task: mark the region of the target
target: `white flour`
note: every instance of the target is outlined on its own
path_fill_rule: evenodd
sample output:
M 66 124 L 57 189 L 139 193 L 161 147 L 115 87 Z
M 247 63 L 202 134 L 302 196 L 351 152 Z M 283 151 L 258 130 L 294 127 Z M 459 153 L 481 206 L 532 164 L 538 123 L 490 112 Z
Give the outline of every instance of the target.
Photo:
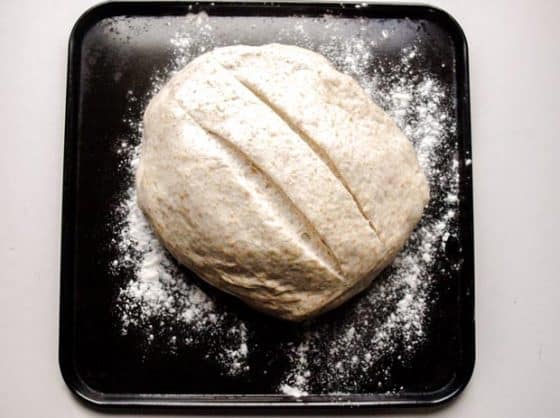
M 389 68 L 375 61 L 372 47 L 390 41 L 392 33 L 384 28 L 375 39 L 367 35 L 366 26 L 349 38 L 345 21 L 340 18 L 316 19 L 313 24 L 323 26 L 328 36 L 319 44 L 314 44 L 302 23 L 284 27 L 277 33 L 276 40 L 314 49 L 326 56 L 341 70 L 355 77 L 379 104 L 391 114 L 416 147 L 420 162 L 430 180 L 433 210 L 428 212 L 391 268 L 362 296 L 351 302 L 354 306 L 341 319 L 332 315 L 303 326 L 304 331 L 277 347 L 290 363 L 277 388 L 278 392 L 297 397 L 319 390 L 323 393 L 357 392 L 364 383 L 374 383 L 380 391 L 401 389 L 388 386 L 392 370 L 386 364 L 406 364 L 424 340 L 431 298 L 432 270 L 438 258 L 444 257 L 447 240 L 456 233 L 455 224 L 458 205 L 458 164 L 452 138 L 455 128 L 454 111 L 445 101 L 451 93 L 429 74 L 418 73 L 414 65 L 421 52 L 414 44 L 402 49 L 400 63 Z M 249 372 L 249 360 L 252 348 L 250 323 L 242 321 L 228 306 L 220 306 L 184 274 L 155 237 L 149 225 L 137 206 L 133 179 L 139 151 L 138 144 L 142 134 L 140 117 L 129 115 L 122 120 L 134 131 L 131 137 L 120 141 L 117 152 L 123 155 L 123 162 L 129 170 L 130 186 L 116 210 L 115 240 L 118 256 L 110 266 L 115 276 L 132 270 L 132 277 L 122 288 L 116 304 L 123 335 L 131 331 L 144 335 L 146 347 L 156 339 L 166 341 L 171 351 L 184 346 L 195 346 L 211 340 L 215 351 L 207 354 L 222 367 L 224 374 L 239 376 Z M 170 42 L 175 59 L 166 70 L 153 76 L 154 88 L 147 96 L 138 97 L 129 91 L 130 102 L 141 100 L 144 106 L 171 74 L 201 53 L 221 45 L 207 15 L 186 16 L 184 30 L 176 33 Z

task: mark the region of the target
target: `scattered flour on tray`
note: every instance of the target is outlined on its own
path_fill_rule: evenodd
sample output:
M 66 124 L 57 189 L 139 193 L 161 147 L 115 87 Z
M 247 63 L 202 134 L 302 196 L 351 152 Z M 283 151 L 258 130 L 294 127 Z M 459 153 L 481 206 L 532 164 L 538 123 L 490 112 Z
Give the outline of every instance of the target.
M 361 296 L 352 301 L 353 307 L 341 318 L 332 314 L 325 320 L 317 319 L 303 326 L 304 331 L 278 348 L 289 364 L 276 391 L 298 398 L 319 391 L 326 393 L 357 392 L 364 383 L 372 383 L 381 391 L 403 389 L 390 387 L 391 364 L 406 364 L 424 340 L 432 295 L 432 272 L 438 259 L 444 256 L 447 240 L 456 234 L 456 219 L 458 208 L 458 167 L 456 141 L 450 139 L 455 133 L 454 109 L 447 100 L 451 93 L 435 78 L 428 74 L 419 73 L 414 64 L 422 55 L 414 44 L 402 49 L 400 63 L 388 65 L 373 55 L 374 46 L 390 40 L 390 33 L 384 28 L 374 40 L 363 30 L 349 38 L 342 18 L 315 19 L 314 24 L 323 26 L 329 35 L 319 43 L 307 35 L 305 25 L 297 24 L 280 30 L 276 38 L 278 42 L 292 43 L 318 51 L 330 59 L 337 68 L 355 77 L 378 104 L 390 113 L 414 144 L 431 186 L 430 207 L 404 249 L 385 273 Z M 219 306 L 195 283 L 189 280 L 158 241 L 136 203 L 134 179 L 142 133 L 141 114 L 132 112 L 122 120 L 131 127 L 132 136 L 122 140 L 117 147 L 128 175 L 129 189 L 116 208 L 115 245 L 118 255 L 110 267 L 115 276 L 132 272 L 130 279 L 122 286 L 116 304 L 123 335 L 132 332 L 143 336 L 147 347 L 157 339 L 166 339 L 171 350 L 179 345 L 189 347 L 211 341 L 215 351 L 207 353 L 222 367 L 224 374 L 235 376 L 250 372 L 248 357 L 251 351 L 250 325 L 225 306 Z M 196 56 L 224 43 L 217 42 L 210 19 L 204 13 L 186 16 L 183 31 L 177 32 L 170 42 L 174 59 L 166 69 L 153 76 L 153 90 L 140 97 L 129 91 L 130 103 L 140 102 L 144 106 L 170 76 Z

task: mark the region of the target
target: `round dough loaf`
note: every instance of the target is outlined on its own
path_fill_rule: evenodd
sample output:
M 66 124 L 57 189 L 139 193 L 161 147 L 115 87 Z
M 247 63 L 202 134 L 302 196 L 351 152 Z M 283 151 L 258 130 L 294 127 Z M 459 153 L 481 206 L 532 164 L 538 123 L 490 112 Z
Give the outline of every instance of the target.
M 173 77 L 150 102 L 144 116 L 144 135 L 137 175 L 138 202 L 162 242 L 176 259 L 213 285 L 237 297 L 258 310 L 289 320 L 302 320 L 333 308 L 367 287 L 378 273 L 391 262 L 402 247 L 421 216 L 429 197 L 427 181 L 419 166 L 413 147 L 389 116 L 376 106 L 353 79 L 339 72 L 321 55 L 293 46 L 271 44 L 259 47 L 236 46 L 217 49 L 195 59 Z

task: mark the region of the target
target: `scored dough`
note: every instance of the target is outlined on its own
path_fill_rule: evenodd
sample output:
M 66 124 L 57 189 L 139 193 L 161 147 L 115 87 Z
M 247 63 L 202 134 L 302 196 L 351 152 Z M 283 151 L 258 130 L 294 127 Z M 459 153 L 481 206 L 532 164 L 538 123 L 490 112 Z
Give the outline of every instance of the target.
M 272 44 L 259 47 L 237 46 L 217 49 L 197 58 L 174 76 L 151 101 L 144 115 L 144 136 L 137 177 L 138 202 L 164 245 L 178 260 L 211 284 L 242 299 L 254 308 L 285 319 L 300 320 L 333 308 L 364 288 L 396 256 L 420 218 L 428 197 L 428 187 L 412 146 L 392 120 L 372 102 L 354 80 L 334 69 L 324 57 L 310 51 L 290 46 Z

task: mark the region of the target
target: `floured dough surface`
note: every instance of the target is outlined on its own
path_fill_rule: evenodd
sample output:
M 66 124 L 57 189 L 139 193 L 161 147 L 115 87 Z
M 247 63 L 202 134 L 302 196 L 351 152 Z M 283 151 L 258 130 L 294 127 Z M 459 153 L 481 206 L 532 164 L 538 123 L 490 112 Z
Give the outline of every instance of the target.
M 199 57 L 174 76 L 151 101 L 144 116 L 144 136 L 137 178 L 138 201 L 160 239 L 175 258 L 213 285 L 240 298 L 257 309 L 285 319 L 300 320 L 333 308 L 364 288 L 395 257 L 421 216 L 428 199 L 428 187 L 411 144 L 388 116 L 372 102 L 354 80 L 334 69 L 324 57 L 302 48 L 273 44 L 259 47 L 237 46 L 217 49 Z

